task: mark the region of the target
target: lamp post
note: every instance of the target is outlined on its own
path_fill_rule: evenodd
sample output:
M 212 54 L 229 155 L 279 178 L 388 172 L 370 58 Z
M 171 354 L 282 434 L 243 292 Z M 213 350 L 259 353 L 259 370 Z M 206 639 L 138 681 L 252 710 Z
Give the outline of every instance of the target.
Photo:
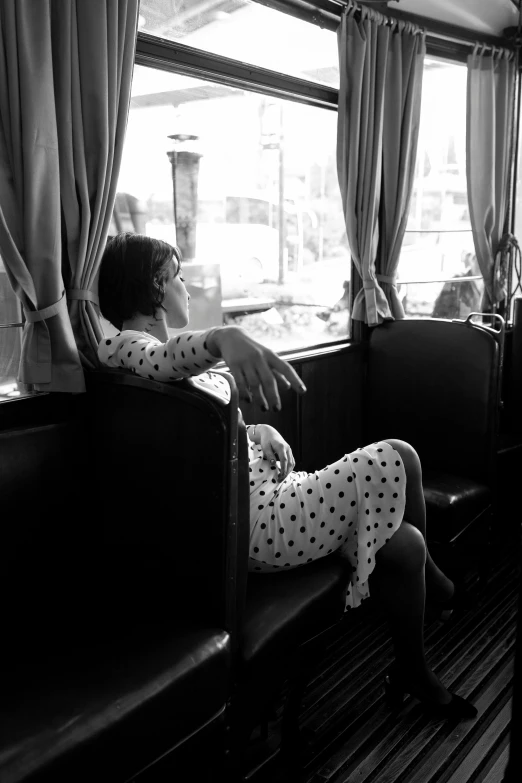
M 283 103 L 278 105 L 277 126 L 273 128 L 273 114 L 268 115 L 265 121 L 266 126 L 261 135 L 261 146 L 263 150 L 278 150 L 278 172 L 277 176 L 278 188 L 278 251 L 279 265 L 278 284 L 284 284 L 286 280 L 288 263 L 286 244 L 286 226 L 285 201 L 285 163 L 284 156 Z M 268 109 L 275 108 L 276 104 L 269 104 Z
M 173 187 L 173 208 L 176 231 L 176 242 L 185 261 L 193 261 L 196 256 L 196 237 L 198 190 L 199 162 L 201 155 L 196 148 L 199 137 L 191 134 L 174 134 L 167 137 L 172 140 L 172 149 L 167 152 L 171 166 Z

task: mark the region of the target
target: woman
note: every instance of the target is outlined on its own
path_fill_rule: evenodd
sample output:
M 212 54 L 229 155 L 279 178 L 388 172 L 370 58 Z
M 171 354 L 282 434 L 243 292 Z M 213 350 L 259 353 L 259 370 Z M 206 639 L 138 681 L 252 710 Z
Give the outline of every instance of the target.
M 425 658 L 423 632 L 425 597 L 441 606 L 450 605 L 455 586 L 432 561 L 426 547 L 426 523 L 420 461 L 412 446 L 400 440 L 389 439 L 365 446 L 314 473 L 296 472 L 291 447 L 274 428 L 264 424 L 248 426 L 250 483 L 250 570 L 262 572 L 297 567 L 341 549 L 354 569 L 346 600 L 347 608 L 356 608 L 370 593 L 381 602 L 389 617 L 396 659 L 385 686 L 390 704 L 400 704 L 405 692 L 415 695 L 431 713 L 441 717 L 472 718 L 478 713 L 470 703 L 448 691 L 429 668 Z M 227 401 L 231 397 L 225 380 L 206 371 L 223 359 L 234 376 L 241 398 L 259 403 L 263 410 L 281 410 L 278 385 L 303 393 L 307 391 L 292 367 L 270 350 L 252 339 L 237 326 L 220 327 L 201 332 L 185 332 L 169 339 L 168 329 L 187 326 L 189 296 L 182 277 L 180 251 L 162 241 L 127 232 L 110 239 L 102 260 L 99 282 L 100 307 L 103 314 L 120 332 L 99 345 L 99 358 L 106 366 L 126 369 L 155 380 L 167 381 L 188 378 Z

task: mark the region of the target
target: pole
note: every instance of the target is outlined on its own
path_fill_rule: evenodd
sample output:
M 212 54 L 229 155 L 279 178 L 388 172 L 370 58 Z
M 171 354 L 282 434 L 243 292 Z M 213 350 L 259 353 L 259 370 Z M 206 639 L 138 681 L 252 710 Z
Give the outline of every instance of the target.
M 279 250 L 279 275 L 278 280 L 279 284 L 284 284 L 286 277 L 286 233 L 284 201 L 285 196 L 284 181 L 284 143 L 283 120 L 283 104 L 280 104 L 279 152 Z

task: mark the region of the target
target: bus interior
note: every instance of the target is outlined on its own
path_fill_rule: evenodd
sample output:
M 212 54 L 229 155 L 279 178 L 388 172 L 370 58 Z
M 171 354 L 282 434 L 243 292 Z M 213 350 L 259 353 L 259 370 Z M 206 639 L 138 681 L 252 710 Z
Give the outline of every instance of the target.
M 0 0 L 0 489 L 2 609 L 0 783 L 515 783 L 522 768 L 522 553 L 519 485 L 522 475 L 522 311 L 521 0 L 74 0 Z M 410 445 L 421 463 L 419 502 L 425 510 L 424 548 L 455 586 L 454 598 L 438 604 L 419 598 L 416 620 L 428 667 L 458 699 L 474 704 L 476 719 L 426 708 L 425 699 L 390 685 L 398 639 L 376 594 L 349 608 L 366 552 L 360 543 L 355 563 L 325 524 L 328 502 L 313 521 L 313 536 L 332 535 L 332 548 L 293 564 L 254 559 L 253 453 L 262 455 L 273 429 L 291 446 L 293 493 L 343 458 L 353 466 L 388 434 Z M 99 269 L 112 240 L 136 235 L 180 248 L 179 272 L 190 298 L 187 326 L 165 325 L 165 354 L 186 338 L 203 341 L 210 372 L 188 368 L 171 377 L 143 373 L 120 353 L 109 367 L 98 352 L 131 327 L 136 341 L 155 337 L 101 314 Z M 269 378 L 282 403 L 271 408 L 241 391 L 264 388 L 261 375 L 253 382 L 208 346 L 225 344 L 227 334 L 281 358 L 307 393 L 296 393 L 273 358 Z M 259 511 L 284 502 L 284 482 L 264 508 L 269 478 L 259 478 Z M 345 486 L 328 511 L 348 515 Z M 278 524 L 289 562 L 298 548 Z M 390 570 L 389 589 L 400 595 L 402 572 Z M 403 523 L 414 514 L 408 482 Z M 358 525 L 374 534 L 361 509 Z

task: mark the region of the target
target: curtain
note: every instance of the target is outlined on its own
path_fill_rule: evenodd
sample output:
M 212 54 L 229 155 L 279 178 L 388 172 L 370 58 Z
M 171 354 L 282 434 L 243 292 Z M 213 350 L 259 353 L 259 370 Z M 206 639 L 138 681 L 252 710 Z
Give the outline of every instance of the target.
M 387 18 L 365 7 L 359 7 L 352 3 L 344 10 L 338 32 L 340 75 L 337 146 L 337 165 L 348 239 L 353 262 L 362 281 L 362 287 L 354 301 L 352 317 L 374 326 L 385 320 L 405 317 L 395 287 L 395 277 L 408 214 L 415 164 L 420 112 L 423 61 L 425 53 L 425 33 L 411 24 Z
M 477 261 L 484 280 L 483 312 L 491 311 L 506 296 L 505 271 L 499 267 L 503 238 L 509 201 L 510 175 L 513 139 L 512 123 L 516 68 L 515 53 L 477 45 L 468 59 L 467 97 L 466 164 L 468 200 L 471 224 Z
M 0 5 L 0 250 L 11 285 L 23 304 L 26 322 L 23 335 L 19 380 L 39 391 L 80 392 L 85 390 L 82 367 L 96 364 L 96 347 L 102 335 L 97 309 L 95 282 L 112 214 L 129 105 L 134 58 L 139 0 L 37 0 L 4 0 Z

